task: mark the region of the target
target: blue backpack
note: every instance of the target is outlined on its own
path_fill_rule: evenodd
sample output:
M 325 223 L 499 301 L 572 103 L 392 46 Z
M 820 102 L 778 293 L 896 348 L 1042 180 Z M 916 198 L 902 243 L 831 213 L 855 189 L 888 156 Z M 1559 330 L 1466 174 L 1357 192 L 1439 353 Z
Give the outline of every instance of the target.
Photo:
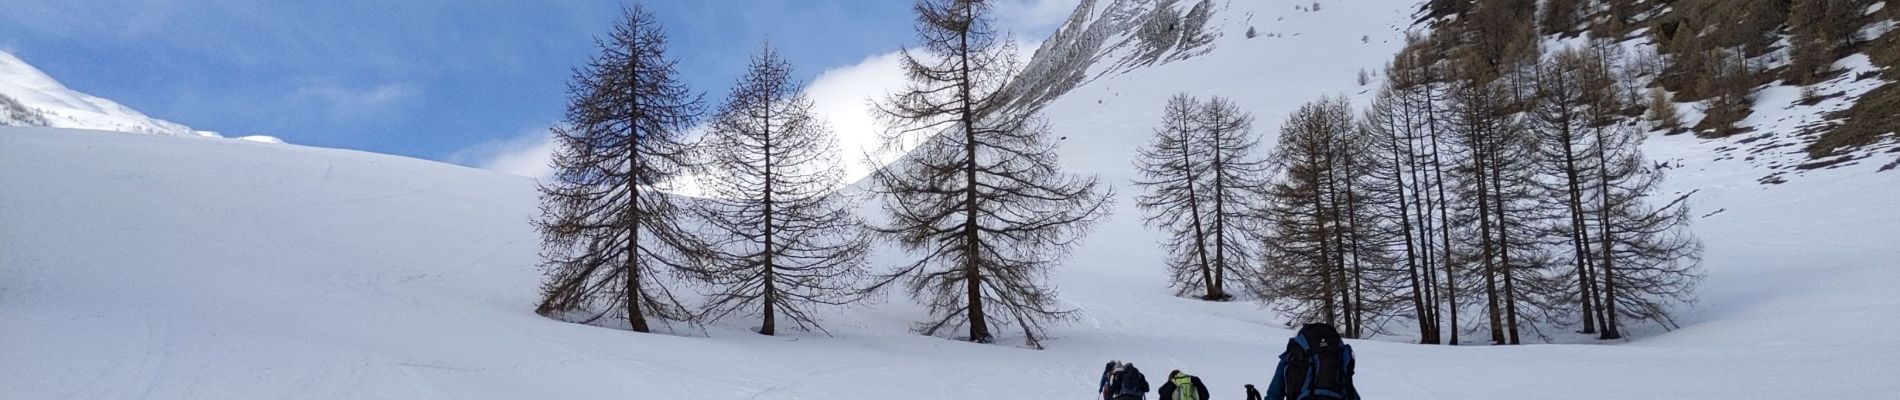
M 1308 324 L 1290 341 L 1283 359 L 1286 364 L 1282 384 L 1289 399 L 1298 400 L 1320 399 L 1347 400 L 1356 399 L 1352 378 L 1355 365 L 1351 347 L 1343 343 L 1335 328 L 1327 324 Z

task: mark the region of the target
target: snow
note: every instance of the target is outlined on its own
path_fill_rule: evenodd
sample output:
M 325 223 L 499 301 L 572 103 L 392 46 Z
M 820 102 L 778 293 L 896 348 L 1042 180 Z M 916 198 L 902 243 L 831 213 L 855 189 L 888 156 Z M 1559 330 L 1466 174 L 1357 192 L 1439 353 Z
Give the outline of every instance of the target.
M 276 137 L 263 135 L 250 135 L 241 137 L 235 138 L 237 140 L 261 143 L 280 144 L 286 143 L 281 139 Z
M 924 314 L 897 293 L 883 303 L 826 312 L 822 321 L 832 333 L 764 337 L 747 332 L 754 322 L 738 319 L 705 328 L 676 327 L 675 335 L 644 334 L 554 321 L 532 313 L 539 283 L 533 180 L 428 161 L 345 150 L 51 128 L 0 128 L 0 334 L 0 397 L 27 399 L 518 399 L 522 398 L 837 399 L 1081 398 L 1094 388 L 1102 362 L 1132 360 L 1155 382 L 1174 368 L 1203 377 L 1217 398 L 1239 398 L 1243 382 L 1264 385 L 1289 333 L 1278 316 L 1247 303 L 1213 304 L 1173 297 L 1165 286 L 1157 233 L 1143 227 L 1133 201 L 1131 154 L 1147 139 L 1167 97 L 1177 93 L 1227 96 L 1257 116 L 1255 129 L 1268 144 L 1289 111 L 1321 95 L 1344 94 L 1362 103 L 1374 88 L 1353 82 L 1358 69 L 1376 70 L 1399 46 L 1414 9 L 1411 1 L 1327 1 L 1318 13 L 1293 9 L 1310 1 L 1256 0 L 1227 3 L 1209 27 L 1226 32 L 1206 56 L 1099 75 L 1047 106 L 1067 167 L 1119 186 L 1116 213 L 1096 228 L 1052 279 L 1079 319 L 1051 329 L 1048 350 L 974 344 L 913 335 L 906 328 Z M 1382 339 L 1353 341 L 1361 361 L 1358 381 L 1367 399 L 1774 399 L 1800 397 L 1885 398 L 1899 391 L 1900 330 L 1900 267 L 1900 172 L 1876 172 L 1881 160 L 1787 173 L 1782 185 L 1757 182 L 1787 167 L 1735 155 L 1736 141 L 1657 135 L 1644 147 L 1650 158 L 1671 163 L 1668 192 L 1693 192 L 1694 229 L 1707 246 L 1700 302 L 1678 312 L 1684 328 L 1609 345 L 1421 346 Z M 1805 118 L 1817 108 L 1758 106 L 1761 121 Z M 904 256 L 887 249 L 873 263 L 887 266 Z M 1285 36 L 1245 38 L 1247 25 Z M 1784 104 L 1781 94 L 1764 93 L 1762 105 Z
M 198 132 L 179 124 L 154 118 L 112 101 L 71 90 L 43 72 L 10 53 L 0 51 L 0 94 L 13 98 L 29 108 L 40 111 L 50 127 L 104 130 L 184 136 L 197 136 Z

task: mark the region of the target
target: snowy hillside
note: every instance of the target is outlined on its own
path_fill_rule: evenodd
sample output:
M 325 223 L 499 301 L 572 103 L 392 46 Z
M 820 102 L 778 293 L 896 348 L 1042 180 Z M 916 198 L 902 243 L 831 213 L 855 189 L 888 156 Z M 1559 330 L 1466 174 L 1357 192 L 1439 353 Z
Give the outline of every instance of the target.
M 1118 186 L 1117 208 L 1052 276 L 1066 305 L 1081 311 L 1078 321 L 1051 327 L 1047 351 L 957 342 L 908 333 L 922 312 L 899 295 L 882 304 L 827 312 L 822 319 L 833 334 L 755 335 L 744 319 L 657 336 L 561 322 L 533 314 L 538 288 L 535 184 L 527 179 L 421 160 L 343 150 L 48 128 L 0 127 L 0 398 L 14 399 L 596 399 L 853 399 L 1084 398 L 1107 359 L 1131 360 L 1154 380 L 1176 368 L 1205 378 L 1215 399 L 1239 399 L 1242 383 L 1265 384 L 1288 332 L 1280 317 L 1247 303 L 1209 303 L 1173 297 L 1165 283 L 1157 232 L 1143 226 L 1129 187 L 1134 149 L 1146 142 L 1167 98 L 1177 93 L 1226 96 L 1258 117 L 1255 132 L 1269 141 L 1287 113 L 1320 95 L 1343 94 L 1361 101 L 1375 88 L 1355 83 L 1358 70 L 1375 70 L 1398 49 L 1416 6 L 1412 0 L 1327 0 L 1320 12 L 1295 9 L 1312 1 L 1234 0 L 1214 10 L 1204 54 L 1134 66 L 1114 33 L 1077 82 L 1045 107 L 1067 167 Z M 1870 162 L 1808 170 L 1780 185 L 1758 182 L 1777 169 L 1728 154 L 1735 141 L 1656 136 L 1644 147 L 1650 159 L 1670 161 L 1668 192 L 1694 192 L 1694 229 L 1707 246 L 1699 303 L 1679 312 L 1682 329 L 1615 345 L 1426 346 L 1375 340 L 1353 342 L 1361 361 L 1358 382 L 1367 399 L 1771 399 L 1799 397 L 1883 398 L 1899 392 L 1900 316 L 1900 264 L 1900 175 Z M 886 267 L 904 255 L 885 250 L 872 264 Z M 1113 10 L 1089 1 L 1084 21 Z
M 113 101 L 74 91 L 14 55 L 0 51 L 0 125 L 21 126 L 45 126 L 61 128 L 86 129 L 184 136 L 216 136 L 207 132 L 199 132 L 179 124 L 151 117 Z

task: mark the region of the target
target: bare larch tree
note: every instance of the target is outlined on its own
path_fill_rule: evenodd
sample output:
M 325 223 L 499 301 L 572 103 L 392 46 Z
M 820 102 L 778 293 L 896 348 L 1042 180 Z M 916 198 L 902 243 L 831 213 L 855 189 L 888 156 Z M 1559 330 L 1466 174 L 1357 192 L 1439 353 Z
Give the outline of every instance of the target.
M 1210 300 L 1224 300 L 1232 297 L 1226 288 L 1227 276 L 1257 270 L 1254 264 L 1258 258 L 1257 212 L 1260 208 L 1261 190 L 1265 185 L 1266 162 L 1255 155 L 1258 143 L 1252 131 L 1253 117 L 1226 98 L 1214 97 L 1204 104 L 1199 114 L 1201 147 L 1206 148 L 1208 184 L 1205 189 L 1207 202 L 1211 205 L 1207 220 L 1211 223 L 1208 241 L 1213 274 L 1212 287 L 1215 296 Z
M 934 336 L 945 329 L 967 328 L 969 342 L 993 342 L 992 324 L 1020 325 L 1030 346 L 1039 347 L 1044 324 L 1067 317 L 1071 311 L 1058 307 L 1055 289 L 1045 281 L 1048 270 L 1058 264 L 1091 224 L 1107 214 L 1109 194 L 1094 178 L 1071 175 L 1061 171 L 1048 128 L 1031 106 L 1013 106 L 1010 79 L 1016 70 L 1011 49 L 998 43 L 986 15 L 989 5 L 977 0 L 921 0 L 915 6 L 922 53 L 906 50 L 902 59 L 910 84 L 877 107 L 891 128 L 882 135 L 887 150 L 917 144 L 904 158 L 873 173 L 873 191 L 883 195 L 889 220 L 880 230 L 920 258 L 882 276 L 871 289 L 902 281 L 909 294 L 927 305 L 932 318 L 918 326 L 918 332 Z
M 1163 244 L 1170 254 L 1169 265 L 1170 285 L 1182 296 L 1198 291 L 1203 300 L 1224 301 L 1234 297 L 1227 289 L 1228 277 L 1252 273 L 1256 243 L 1248 232 L 1254 220 L 1264 163 L 1252 157 L 1257 142 L 1251 136 L 1251 118 L 1227 100 L 1219 98 L 1203 103 L 1182 94 L 1171 99 L 1164 111 L 1163 126 L 1157 129 L 1153 143 L 1142 150 L 1135 164 L 1144 176 L 1134 182 L 1149 191 L 1138 199 L 1139 205 L 1149 213 L 1145 218 L 1149 224 L 1166 229 L 1170 238 Z
M 1149 225 L 1166 230 L 1167 237 L 1162 245 L 1168 253 L 1167 267 L 1171 287 L 1176 288 L 1176 295 L 1187 295 L 1200 290 L 1200 298 L 1209 300 L 1224 299 L 1226 295 L 1218 288 L 1208 253 L 1208 223 L 1204 222 L 1204 193 L 1209 182 L 1207 149 L 1199 145 L 1203 133 L 1199 118 L 1200 102 L 1185 94 L 1177 94 L 1165 105 L 1162 125 L 1156 129 L 1153 141 L 1139 152 L 1134 164 L 1143 176 L 1133 182 L 1147 191 L 1137 198 L 1137 205 L 1145 211 L 1144 219 Z
M 700 99 L 674 78 L 674 64 L 664 53 L 666 37 L 649 12 L 637 5 L 629 9 L 607 38 L 598 42 L 600 54 L 573 74 L 565 122 L 552 130 L 559 148 L 551 162 L 555 174 L 540 186 L 542 216 L 534 222 L 542 237 L 545 279 L 537 313 L 590 323 L 610 314 L 624 319 L 633 331 L 649 332 L 649 317 L 682 322 L 691 316 L 666 283 L 700 253 L 695 240 L 678 225 L 683 212 L 676 197 L 657 189 L 684 173 L 689 161 L 681 136 L 700 111 Z
M 802 94 L 802 86 L 792 78 L 790 65 L 768 45 L 753 58 L 748 73 L 739 81 L 710 124 L 709 133 L 698 148 L 702 153 L 698 178 L 707 197 L 694 208 L 711 233 L 704 235 L 709 257 L 690 270 L 714 288 L 702 314 L 711 322 L 738 312 L 763 318 L 758 333 L 775 335 L 780 314 L 801 329 L 821 329 L 810 311 L 813 306 L 847 304 L 861 297 L 855 296 L 870 245 L 869 232 L 852 212 L 856 208 L 838 189 L 843 176 L 834 135 L 813 113 L 814 102 Z
M 1377 237 L 1381 236 L 1366 209 L 1370 199 L 1365 184 L 1375 159 L 1365 148 L 1368 142 L 1356 123 L 1347 99 L 1329 97 L 1300 107 L 1282 127 L 1278 145 L 1269 156 L 1274 178 L 1266 184 L 1265 228 L 1262 240 L 1265 264 L 1256 290 L 1270 305 L 1302 322 L 1324 322 L 1340 326 L 1344 335 L 1358 337 L 1376 330 L 1377 321 L 1394 305 L 1402 305 L 1380 289 L 1386 287 L 1391 274 L 1370 268 L 1391 263 Z

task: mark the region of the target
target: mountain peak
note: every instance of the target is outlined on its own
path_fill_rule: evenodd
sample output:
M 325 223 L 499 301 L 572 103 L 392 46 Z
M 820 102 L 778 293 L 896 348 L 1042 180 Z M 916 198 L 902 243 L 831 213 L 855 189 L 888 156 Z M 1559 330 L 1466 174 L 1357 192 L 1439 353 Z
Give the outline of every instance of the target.
M 73 90 L 13 54 L 0 51 L 0 125 L 33 126 L 114 131 L 179 136 L 218 136 L 213 133 L 196 131 L 184 125 L 148 116 L 136 110 L 113 101 Z

